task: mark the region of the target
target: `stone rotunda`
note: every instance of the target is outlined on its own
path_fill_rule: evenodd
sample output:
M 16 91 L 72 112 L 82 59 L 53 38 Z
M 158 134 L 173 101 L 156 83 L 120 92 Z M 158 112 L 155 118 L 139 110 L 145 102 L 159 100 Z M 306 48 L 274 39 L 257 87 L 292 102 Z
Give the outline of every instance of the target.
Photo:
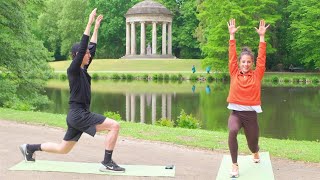
M 172 22 L 173 14 L 165 7 L 161 4 L 157 2 L 150 0 L 144 0 L 130 8 L 125 15 L 126 19 L 126 55 L 121 58 L 128 59 L 139 59 L 148 58 L 146 59 L 155 58 L 175 58 L 172 54 Z M 157 25 L 162 27 L 162 49 L 161 53 L 157 52 Z M 152 25 L 152 43 L 146 46 L 146 26 Z M 137 54 L 136 31 L 136 27 L 140 25 L 141 30 L 140 39 L 140 54 Z

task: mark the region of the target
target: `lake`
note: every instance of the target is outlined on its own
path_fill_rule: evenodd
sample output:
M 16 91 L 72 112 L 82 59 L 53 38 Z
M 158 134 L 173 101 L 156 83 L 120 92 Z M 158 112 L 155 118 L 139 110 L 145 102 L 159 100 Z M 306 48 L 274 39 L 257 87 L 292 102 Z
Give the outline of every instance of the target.
M 118 112 L 125 121 L 154 124 L 156 120 L 163 118 L 170 119 L 175 121 L 179 115 L 182 109 L 188 114 L 191 114 L 201 121 L 201 128 L 208 130 L 223 131 L 227 131 L 227 122 L 230 112 L 227 108 L 227 104 L 226 100 L 229 89 L 229 83 L 217 82 L 210 83 L 200 82 L 193 83 L 185 81 L 172 83 L 135 81 L 132 82 L 120 81 L 101 80 L 92 82 L 92 94 L 91 111 L 102 114 L 107 111 Z M 289 139 L 315 141 L 320 140 L 320 87 L 274 87 L 262 85 L 262 108 L 263 112 L 258 115 L 260 130 L 260 136 L 281 139 Z M 41 111 L 46 112 L 64 114 L 68 113 L 68 104 L 69 96 L 68 81 L 50 80 L 46 88 L 46 94 L 53 103 L 41 109 Z

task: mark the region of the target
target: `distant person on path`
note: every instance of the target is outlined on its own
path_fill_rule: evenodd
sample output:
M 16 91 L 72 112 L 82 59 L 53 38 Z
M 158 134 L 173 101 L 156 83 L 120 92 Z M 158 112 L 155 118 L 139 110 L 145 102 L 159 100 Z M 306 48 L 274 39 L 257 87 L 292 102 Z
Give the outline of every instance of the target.
M 192 91 L 194 94 L 196 87 L 194 84 L 192 87 Z
M 206 88 L 206 93 L 209 94 L 211 93 L 211 89 L 209 85 L 207 85 Z
M 192 68 L 192 73 L 195 73 L 196 71 L 195 65 L 193 65 Z
M 106 136 L 104 149 L 105 149 L 103 162 L 101 162 L 103 166 L 100 171 L 124 172 L 125 169 L 117 165 L 112 159 L 112 154 L 118 137 L 119 129 L 119 123 L 112 119 L 104 117 L 104 116 L 90 112 L 91 92 L 91 78 L 87 71 L 88 68 L 95 54 L 96 49 L 98 32 L 103 16 L 99 15 L 95 20 L 97 9 L 94 9 L 91 13 L 85 30 L 80 43 L 74 44 L 71 51 L 73 60 L 70 65 L 67 71 L 70 89 L 69 110 L 66 121 L 67 121 L 67 130 L 63 140 L 59 143 L 46 142 L 41 144 L 24 144 L 20 146 L 20 149 L 26 162 L 35 162 L 35 151 L 41 151 L 53 153 L 64 154 L 69 153 L 80 138 L 83 132 L 95 137 L 96 132 L 105 131 L 109 131 Z M 91 25 L 95 22 L 94 31 L 88 47 Z
M 206 70 L 207 74 L 210 74 L 211 68 L 211 66 L 207 66 Z
M 235 34 L 239 28 L 236 25 L 235 19 L 231 19 L 228 23 L 228 27 L 230 36 L 229 47 L 229 60 L 230 86 L 229 94 L 227 99 L 228 105 L 228 109 L 232 110 L 228 120 L 229 136 L 228 140 L 229 148 L 232 160 L 232 169 L 229 175 L 234 178 L 239 176 L 239 168 L 237 160 L 238 154 L 238 148 L 237 135 L 240 129 L 243 127 L 244 131 L 250 151 L 253 153 L 252 161 L 256 164 L 260 162 L 258 141 L 259 137 L 259 127 L 257 117 L 257 113 L 262 113 L 261 104 L 261 81 L 264 75 L 266 60 L 266 49 L 265 34 L 269 25 L 266 25 L 264 20 L 260 20 L 259 29 L 255 28 L 260 38 L 258 55 L 255 70 L 253 70 L 254 59 L 254 55 L 248 47 L 243 48 L 238 61 L 237 58 Z

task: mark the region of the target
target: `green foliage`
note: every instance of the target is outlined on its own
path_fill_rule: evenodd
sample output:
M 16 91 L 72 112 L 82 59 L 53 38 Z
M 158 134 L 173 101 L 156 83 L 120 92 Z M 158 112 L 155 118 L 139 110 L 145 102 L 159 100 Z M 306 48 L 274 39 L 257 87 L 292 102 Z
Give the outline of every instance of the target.
M 169 80 L 169 74 L 164 74 L 164 80 Z
M 190 81 L 197 81 L 198 80 L 198 76 L 195 74 L 191 74 L 189 78 Z
M 179 116 L 177 118 L 177 127 L 185 128 L 194 129 L 200 128 L 200 125 L 199 120 L 198 120 L 194 117 L 191 115 L 193 114 L 187 115 L 183 109 L 182 109 Z
M 152 79 L 153 80 L 158 80 L 158 74 L 153 74 Z
M 193 0 L 178 0 L 174 1 L 162 0 L 157 1 L 162 4 L 167 8 L 173 13 L 173 19 L 172 28 L 173 38 L 172 42 L 173 46 L 173 52 L 176 57 L 181 58 L 202 58 L 201 52 L 199 47 L 199 43 L 196 38 L 195 31 L 200 21 L 196 17 L 197 1 Z
M 259 1 L 259 3 L 252 3 L 248 1 L 236 1 L 214 0 L 203 0 L 198 6 L 198 12 L 197 17 L 200 22 L 196 32 L 202 52 L 207 56 L 204 62 L 205 67 L 209 65 L 214 68 L 223 71 L 227 68 L 228 58 L 228 45 L 229 35 L 227 25 L 228 20 L 232 18 L 236 18 L 236 25 L 241 26 L 236 35 L 238 48 L 244 46 L 250 46 L 256 53 L 260 36 L 255 32 L 254 27 L 258 27 L 260 19 L 265 19 L 267 23 L 273 26 L 281 18 L 276 9 L 278 5 L 278 1 L 272 0 Z M 271 45 L 272 41 L 269 40 L 273 37 L 273 32 L 269 31 L 266 36 L 266 41 L 268 44 L 267 52 L 276 52 Z
M 316 67 L 320 67 L 320 61 L 319 46 L 316 40 L 320 38 L 319 28 L 320 24 L 319 17 L 320 2 L 317 0 L 311 0 L 307 1 L 301 0 L 291 0 L 288 7 L 288 11 L 290 12 L 289 18 L 290 26 L 289 30 L 290 34 L 289 41 L 288 43 L 290 47 L 290 59 L 295 60 L 299 60 L 299 63 L 303 64 L 306 68 L 310 69 L 314 69 Z M 300 64 L 298 64 L 292 63 L 296 66 Z
M 32 17 L 32 12 L 27 11 L 35 8 L 38 1 L 33 0 L 31 1 L 17 1 L 9 0 L 0 2 L 0 27 L 1 31 L 0 36 L 0 44 L 2 44 L 4 48 L 0 48 L 0 70 L 5 74 L 11 74 L 5 77 L 8 80 L 4 83 L 6 87 L 1 87 L 7 90 L 6 91 L 2 91 L 4 100 L 0 100 L 2 106 L 11 107 L 18 109 L 20 108 L 24 110 L 29 109 L 33 109 L 49 101 L 45 96 L 41 95 L 44 90 L 45 81 L 51 76 L 52 71 L 46 61 L 49 59 L 49 53 L 43 46 L 41 41 L 37 41 L 36 38 L 32 32 L 34 30 L 31 26 L 37 17 Z
M 319 78 L 315 77 L 313 79 L 312 77 L 312 81 L 314 84 L 319 83 L 320 79 L 319 81 Z
M 116 80 L 121 79 L 119 74 L 115 73 L 113 75 L 112 73 L 111 79 L 115 79 Z
M 93 73 L 92 76 L 93 81 L 94 80 L 98 80 L 99 78 L 99 77 L 98 73 Z
M 142 77 L 143 80 L 148 80 L 149 78 L 148 74 L 144 74 Z
M 102 40 L 104 41 L 99 41 L 99 46 L 97 49 L 97 57 L 110 58 L 118 58 L 122 57 L 125 53 L 125 36 L 126 32 L 125 17 L 126 12 L 135 4 L 141 0 L 114 0 L 110 1 L 102 0 L 91 0 L 85 2 L 88 2 L 88 7 L 84 8 L 85 6 L 81 9 L 87 9 L 87 14 L 91 13 L 91 10 L 97 7 L 97 14 L 104 14 L 104 19 L 99 30 L 98 39 Z M 84 27 L 80 30 L 84 29 Z
M 134 80 L 134 76 L 131 74 L 127 74 L 127 76 L 126 76 L 128 80 Z
M 162 118 L 161 119 L 156 121 L 156 125 L 161 126 L 170 127 L 174 127 L 174 122 L 168 119 Z
M 122 117 L 121 116 L 118 112 L 106 111 L 103 115 L 108 118 L 118 121 L 122 121 Z
M 163 80 L 164 79 L 164 75 L 162 74 L 158 74 L 157 78 L 159 79 L 157 80 Z
M 62 80 L 66 80 L 67 79 L 67 75 L 63 73 L 64 74 L 60 74 L 59 79 Z

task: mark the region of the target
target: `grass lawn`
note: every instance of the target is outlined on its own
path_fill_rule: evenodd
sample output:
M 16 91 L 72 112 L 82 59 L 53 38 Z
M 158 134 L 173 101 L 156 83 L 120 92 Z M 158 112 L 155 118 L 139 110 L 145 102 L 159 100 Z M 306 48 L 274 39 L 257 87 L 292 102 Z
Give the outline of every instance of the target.
M 198 148 L 210 150 L 224 151 L 224 152 L 228 153 L 228 147 L 227 140 L 228 132 L 211 131 L 199 129 L 190 130 L 192 129 L 175 128 L 163 127 L 151 125 L 121 121 L 121 127 L 120 136 L 155 141 L 168 142 L 194 148 Z M 320 162 L 320 145 L 319 141 L 305 141 L 283 140 L 261 137 L 259 144 L 262 151 L 269 151 L 272 157 L 280 157 L 280 158 L 310 162 Z M 19 122 L 57 127 L 66 128 L 65 119 L 67 115 L 61 114 L 53 114 L 40 112 L 20 111 L 4 108 L 0 108 L 0 119 Z M 246 140 L 244 135 L 238 134 L 239 149 L 239 153 L 251 154 L 250 153 L 246 144 Z
M 195 65 L 197 72 L 205 72 L 205 68 L 201 67 L 201 59 L 183 60 L 178 59 L 166 60 L 135 60 L 113 59 L 95 59 L 90 66 L 89 71 L 109 71 L 113 72 L 117 71 L 124 72 L 133 72 L 131 73 L 137 72 L 141 73 L 142 72 L 171 72 L 169 71 L 178 72 L 191 72 L 192 65 Z M 55 69 L 55 71 L 66 71 L 72 61 L 70 60 L 66 61 L 58 61 L 49 63 L 51 67 Z

